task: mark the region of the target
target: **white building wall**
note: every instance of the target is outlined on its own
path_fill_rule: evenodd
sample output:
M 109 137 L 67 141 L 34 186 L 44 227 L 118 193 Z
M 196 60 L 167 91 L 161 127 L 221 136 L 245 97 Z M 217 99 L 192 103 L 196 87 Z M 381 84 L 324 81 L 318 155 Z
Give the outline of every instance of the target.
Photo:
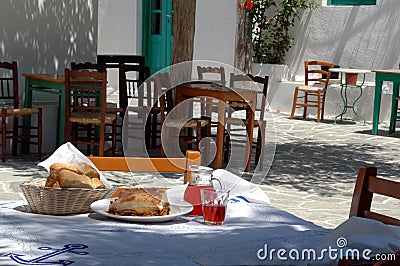
M 72 61 L 82 62 L 95 60 L 97 52 L 97 36 L 98 0 L 59 0 L 55 1 L 45 0 L 0 0 L 0 25 L 2 25 L 0 32 L 0 61 L 17 61 L 20 80 L 19 84 L 20 96 L 24 94 L 24 83 L 23 73 L 46 73 L 50 74 L 63 73 L 65 68 L 69 67 Z M 35 92 L 33 96 L 35 101 L 34 106 L 43 107 L 43 152 L 53 151 L 56 144 L 56 123 L 58 116 L 58 96 Z M 20 97 L 21 105 L 24 97 Z
M 236 0 L 225 0 L 221 1 L 208 0 L 197 1 L 196 18 L 196 25 L 193 60 L 209 60 L 222 62 L 234 66 L 236 22 L 236 11 L 237 5 Z
M 296 42 L 287 55 L 285 63 L 288 67 L 288 81 L 271 81 L 268 99 L 272 109 L 287 113 L 291 111 L 294 90 L 295 86 L 302 83 L 295 82 L 304 80 L 304 60 L 318 60 L 329 61 L 339 65 L 344 68 L 375 69 L 383 69 L 398 68 L 400 61 L 400 48 L 399 44 L 400 38 L 400 0 L 377 0 L 377 6 L 326 6 L 326 0 L 318 0 L 319 8 L 311 12 L 305 12 L 300 21 L 291 32 L 295 38 Z M 366 74 L 366 79 L 370 82 L 370 86 L 364 86 L 363 95 L 356 106 L 356 111 L 371 121 L 373 112 L 374 84 L 375 74 Z M 326 104 L 325 117 L 333 118 L 342 111 L 343 105 L 340 95 L 340 87 L 334 85 L 328 89 Z M 390 117 L 391 97 L 391 83 L 384 83 L 384 89 L 382 99 L 380 121 L 388 121 Z M 350 109 L 345 118 L 355 118 Z M 311 116 L 316 114 L 315 110 L 310 109 Z M 350 92 L 356 96 L 354 91 Z M 270 74 L 265 72 L 263 74 Z

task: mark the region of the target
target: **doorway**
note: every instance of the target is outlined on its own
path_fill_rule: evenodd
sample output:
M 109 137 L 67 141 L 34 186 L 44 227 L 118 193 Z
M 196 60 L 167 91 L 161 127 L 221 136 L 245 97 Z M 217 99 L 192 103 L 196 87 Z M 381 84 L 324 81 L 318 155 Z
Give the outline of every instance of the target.
M 173 34 L 172 30 L 173 14 L 173 0 L 143 0 L 143 45 L 142 49 L 146 58 L 146 64 L 149 65 L 151 73 L 152 74 L 170 65 L 171 63 L 172 48 Z

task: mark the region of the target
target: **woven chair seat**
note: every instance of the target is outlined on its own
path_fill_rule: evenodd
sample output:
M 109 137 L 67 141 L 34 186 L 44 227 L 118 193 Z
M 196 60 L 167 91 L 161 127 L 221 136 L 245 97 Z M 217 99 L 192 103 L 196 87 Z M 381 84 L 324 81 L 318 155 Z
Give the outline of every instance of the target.
M 239 126 L 247 125 L 248 124 L 248 120 L 247 119 L 233 118 L 227 118 L 226 121 L 227 124 Z M 254 127 L 259 127 L 259 122 L 258 120 L 254 120 Z
M 106 110 L 107 113 L 119 113 L 123 112 L 123 108 L 118 108 L 117 107 L 113 108 L 115 107 L 111 108 L 113 107 L 108 107 Z
M 300 86 L 297 88 L 301 91 L 310 92 L 315 92 L 322 91 L 325 89 L 320 87 L 304 86 Z
M 6 110 L 6 116 L 16 116 L 14 117 L 25 116 L 34 114 L 38 114 L 39 113 L 39 109 L 37 108 L 22 108 L 18 109 L 8 108 Z
M 197 127 L 197 123 L 200 122 L 201 127 L 204 127 L 210 123 L 210 121 L 206 119 L 198 119 L 194 118 L 188 121 L 184 120 L 182 120 L 165 121 L 163 126 L 171 127 L 180 128 L 178 127 L 187 128 L 195 128 Z
M 160 107 L 151 107 L 151 110 L 150 107 L 148 106 L 130 106 L 129 108 L 128 106 L 128 111 L 129 111 L 141 114 L 148 113 L 150 109 L 150 113 L 154 114 L 162 112 Z
M 101 115 L 100 113 L 86 112 L 73 112 L 72 114 L 71 112 L 70 122 L 72 122 L 82 124 L 93 124 L 100 125 L 101 123 Z M 116 118 L 116 114 L 114 113 L 106 113 L 105 118 L 105 123 L 107 124 L 113 122 Z

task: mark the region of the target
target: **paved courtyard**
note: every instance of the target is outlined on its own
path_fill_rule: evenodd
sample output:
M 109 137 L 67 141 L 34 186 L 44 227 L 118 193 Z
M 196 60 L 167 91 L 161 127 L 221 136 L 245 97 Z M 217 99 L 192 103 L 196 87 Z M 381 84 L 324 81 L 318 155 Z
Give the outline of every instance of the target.
M 364 125 L 360 122 L 345 120 L 334 126 L 331 119 L 317 124 L 314 120 L 289 120 L 287 114 L 274 114 L 276 153 L 271 167 L 261 187 L 270 198 L 273 205 L 319 225 L 329 228 L 335 227 L 347 219 L 355 181 L 360 166 L 367 165 L 373 165 L 378 167 L 378 174 L 383 177 L 399 180 L 398 167 L 400 160 L 398 155 L 400 148 L 400 133 L 387 135 L 388 125 L 384 123 L 380 124 L 380 130 L 377 136 L 371 135 L 371 124 Z M 0 164 L 0 200 L 19 200 L 24 199 L 18 185 L 23 181 L 38 177 L 47 177 L 47 171 L 35 165 L 39 162 L 29 157 L 22 157 L 14 158 L 10 155 L 5 162 Z M 400 201 L 388 200 L 378 197 L 373 204 L 373 208 L 382 209 L 388 214 L 399 217 Z M 117 185 L 126 184 L 135 185 L 130 176 L 112 173 L 107 173 L 107 177 L 112 183 Z M 173 183 L 181 183 L 180 177 L 171 177 Z

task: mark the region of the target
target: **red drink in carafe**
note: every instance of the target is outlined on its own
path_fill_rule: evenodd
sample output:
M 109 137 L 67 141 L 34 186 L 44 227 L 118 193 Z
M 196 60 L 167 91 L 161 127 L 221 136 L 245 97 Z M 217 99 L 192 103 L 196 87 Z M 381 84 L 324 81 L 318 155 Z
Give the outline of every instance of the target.
M 193 206 L 193 210 L 188 214 L 190 215 L 201 216 L 203 215 L 202 208 L 202 204 L 201 200 L 200 189 L 209 188 L 213 188 L 213 185 L 205 186 L 188 185 L 185 191 L 184 196 L 184 200 L 192 204 Z

